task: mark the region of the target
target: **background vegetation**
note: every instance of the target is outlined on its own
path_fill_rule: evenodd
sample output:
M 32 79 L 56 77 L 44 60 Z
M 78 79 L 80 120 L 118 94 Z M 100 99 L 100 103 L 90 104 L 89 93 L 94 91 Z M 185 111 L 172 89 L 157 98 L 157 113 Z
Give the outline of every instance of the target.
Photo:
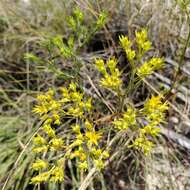
M 79 58 L 90 68 L 95 58 L 102 57 L 107 58 L 116 54 L 120 61 L 119 67 L 125 70 L 126 77 L 129 68 L 128 63 L 121 51 L 118 42 L 118 35 L 125 34 L 133 37 L 135 31 L 143 27 L 148 27 L 149 37 L 153 44 L 153 50 L 146 56 L 159 55 L 165 57 L 166 65 L 162 72 L 157 72 L 147 79 L 143 84 L 132 96 L 140 106 L 151 93 L 159 94 L 161 90 L 167 91 L 170 108 L 167 117 L 167 123 L 161 127 L 161 135 L 151 156 L 145 158 L 134 152 L 121 148 L 120 153 L 109 165 L 100 176 L 95 176 L 95 182 L 90 184 L 89 189 L 150 189 L 172 189 L 190 189 L 190 138 L 190 57 L 189 40 L 190 36 L 189 1 L 181 0 L 106 0 L 69 0 L 32 0 L 28 1 L 18 0 L 0 0 L 0 7 L 0 114 L 0 188 L 13 190 L 30 189 L 36 188 L 29 183 L 32 173 L 30 166 L 34 158 L 31 152 L 31 138 L 40 126 L 38 119 L 31 111 L 34 104 L 36 95 L 50 87 L 56 88 L 68 80 L 64 78 L 59 78 L 44 65 L 40 65 L 24 59 L 24 54 L 29 51 L 43 58 L 45 50 L 38 45 L 40 41 L 60 34 L 63 39 L 67 39 L 70 33 L 66 21 L 66 16 L 71 15 L 74 6 L 79 6 L 85 15 L 85 24 L 88 28 L 92 27 L 92 21 L 97 19 L 99 13 L 105 10 L 108 16 L 105 27 L 97 31 L 81 49 Z M 71 189 L 71 176 L 67 175 L 64 186 L 38 186 L 39 189 Z M 58 63 L 60 69 L 73 67 L 71 63 L 68 61 L 63 64 Z M 90 94 L 95 92 L 88 80 L 86 80 L 86 89 Z M 95 76 L 93 68 L 88 75 Z M 79 183 L 74 189 L 79 189 Z

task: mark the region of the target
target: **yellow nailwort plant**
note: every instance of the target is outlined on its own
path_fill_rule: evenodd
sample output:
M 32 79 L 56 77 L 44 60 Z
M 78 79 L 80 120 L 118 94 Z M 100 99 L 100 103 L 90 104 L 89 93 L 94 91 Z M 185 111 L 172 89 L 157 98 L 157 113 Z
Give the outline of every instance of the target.
M 77 49 L 82 47 L 84 42 L 88 41 L 90 37 L 85 27 L 81 27 L 84 21 L 84 16 L 80 9 L 76 8 L 71 16 L 67 18 L 68 25 L 77 35 L 78 44 L 73 34 L 68 38 L 67 45 L 63 43 L 62 37 L 58 36 L 52 38 L 46 45 L 52 58 L 47 61 L 51 69 L 60 75 L 67 76 L 67 83 L 58 89 L 50 89 L 45 93 L 37 95 L 37 103 L 32 111 L 39 116 L 42 125 L 39 131 L 33 139 L 33 151 L 35 155 L 35 160 L 31 167 L 35 173 L 30 182 L 36 184 L 47 182 L 51 182 L 55 183 L 64 181 L 64 178 L 69 161 L 74 163 L 76 169 L 82 176 L 86 174 L 93 168 L 100 172 L 105 168 L 112 155 L 112 147 L 108 146 L 109 142 L 119 133 L 123 134 L 128 133 L 133 135 L 127 148 L 132 150 L 141 152 L 145 155 L 149 155 L 155 145 L 154 140 L 160 134 L 159 125 L 165 121 L 165 115 L 169 105 L 163 99 L 163 95 L 152 95 L 146 99 L 142 107 L 136 106 L 130 96 L 133 92 L 145 78 L 149 76 L 155 71 L 164 67 L 164 59 L 159 57 L 154 57 L 147 59 L 145 55 L 151 48 L 151 43 L 148 39 L 147 30 L 143 29 L 135 32 L 135 36 L 133 41 L 126 36 L 119 36 L 119 43 L 125 54 L 130 65 L 130 78 L 127 86 L 123 81 L 123 74 L 119 67 L 119 60 L 115 57 L 111 57 L 106 60 L 100 58 L 96 59 L 94 64 L 97 75 L 98 86 L 102 91 L 110 94 L 115 99 L 116 105 L 111 114 L 109 109 L 106 111 L 99 105 L 103 103 L 88 94 L 87 94 L 83 87 L 83 80 L 80 75 L 80 71 L 84 66 L 82 62 L 78 60 Z M 74 66 L 69 73 L 55 68 L 57 57 L 73 61 Z M 103 26 L 106 17 L 104 13 L 100 13 L 93 32 Z M 41 64 L 43 60 L 31 54 L 27 54 L 26 57 Z M 105 111 L 112 121 L 103 120 L 103 124 L 99 124 L 98 120 L 101 120 L 101 115 L 105 115 Z M 126 135 L 124 141 L 128 140 Z
M 77 90 L 77 85 L 71 82 L 68 88 L 64 87 L 60 88 L 60 95 L 57 99 L 53 90 L 50 90 L 44 94 L 38 95 L 37 99 L 39 103 L 34 107 L 33 112 L 38 114 L 43 123 L 41 131 L 34 137 L 33 142 L 33 152 L 40 156 L 53 152 L 55 154 L 63 154 L 63 156 L 59 159 L 51 162 L 47 160 L 39 158 L 32 164 L 32 168 L 36 171 L 38 171 L 38 175 L 32 178 L 31 181 L 33 183 L 37 183 L 49 181 L 56 182 L 61 182 L 64 178 L 64 165 L 66 160 L 71 159 L 71 160 L 75 159 L 77 163 L 77 167 L 82 170 L 86 170 L 92 166 L 94 166 L 98 169 L 104 168 L 104 164 L 105 160 L 110 156 L 105 146 L 104 148 L 100 143 L 102 138 L 103 132 L 100 130 L 95 130 L 94 124 L 90 116 L 93 110 L 92 99 L 85 96 L 84 97 L 84 93 Z M 56 134 L 56 128 L 62 123 L 61 118 L 68 117 L 80 122 L 70 126 L 71 130 L 69 135 L 72 135 L 72 140 L 71 138 L 70 144 L 65 145 L 65 140 Z
M 122 117 L 115 118 L 113 123 L 114 127 L 118 130 L 124 130 L 129 129 L 136 132 L 136 137 L 133 143 L 128 147 L 131 147 L 142 150 L 146 155 L 150 152 L 154 145 L 151 139 L 156 137 L 159 133 L 158 125 L 164 121 L 165 117 L 165 113 L 168 109 L 167 103 L 162 103 L 162 96 L 153 96 L 145 102 L 143 109 L 136 109 L 134 106 L 128 105 L 126 111 L 122 109 Z M 150 75 L 155 71 L 163 67 L 164 66 L 164 62 L 163 58 L 155 57 L 148 59 L 150 60 L 143 61 L 143 57 L 147 51 L 151 49 L 151 43 L 148 39 L 146 29 L 141 29 L 143 30 L 135 32 L 135 38 L 132 42 L 127 36 L 120 36 L 119 39 L 121 46 L 124 50 L 131 66 L 131 80 L 129 86 L 130 91 L 140 82 L 146 77 Z M 125 93 L 130 93 L 128 90 L 127 92 L 121 80 L 121 73 L 116 67 L 117 59 L 109 59 L 105 65 L 102 59 L 96 60 L 96 66 L 98 70 L 103 76 L 100 80 L 100 85 L 106 88 L 111 89 L 117 89 L 116 92 L 118 97 L 121 96 L 125 97 Z M 106 66 L 111 70 L 109 75 L 106 70 Z M 132 48 L 136 47 L 136 51 Z M 125 105 L 120 105 L 123 107 Z M 130 103 L 133 105 L 133 102 Z
M 120 90 L 122 81 L 121 82 L 120 76 L 121 74 L 117 67 L 116 69 L 117 61 L 115 58 L 111 58 L 113 59 L 109 59 L 106 63 L 101 59 L 96 60 L 96 66 L 98 70 L 102 73 L 103 77 L 100 81 L 102 87 L 109 88 L 115 91 L 119 91 Z M 109 71 L 109 72 L 107 71 L 108 69 Z

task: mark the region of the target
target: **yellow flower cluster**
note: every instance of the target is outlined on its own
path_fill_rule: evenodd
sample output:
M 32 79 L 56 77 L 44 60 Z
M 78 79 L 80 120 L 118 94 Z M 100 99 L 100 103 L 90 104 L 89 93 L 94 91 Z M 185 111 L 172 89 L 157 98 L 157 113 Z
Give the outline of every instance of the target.
M 146 29 L 142 29 L 141 31 L 137 31 L 135 32 L 136 40 L 135 38 L 136 42 L 136 43 L 141 54 L 142 55 L 146 52 L 150 50 L 151 48 L 151 42 L 148 40 L 147 31 Z
M 148 39 L 147 30 L 145 29 L 140 30 L 142 31 L 136 31 L 135 34 L 135 39 L 133 43 L 130 39 L 126 36 L 120 36 L 119 39 L 121 46 L 124 49 L 126 53 L 126 55 L 129 61 L 132 65 L 135 73 L 141 78 L 143 78 L 147 76 L 152 74 L 154 71 L 159 69 L 163 67 L 164 63 L 164 58 L 154 57 L 149 60 L 144 62 L 139 68 L 134 67 L 134 65 L 138 65 L 141 64 L 142 58 L 145 53 L 151 49 L 151 43 Z M 135 41 L 136 43 L 137 51 L 135 52 L 136 51 L 132 49 L 132 46 L 136 44 L 134 44 Z
M 53 167 L 49 170 L 45 172 L 41 173 L 40 174 L 36 176 L 31 179 L 31 183 L 39 183 L 48 181 L 53 182 L 59 182 L 63 181 L 64 177 L 64 172 L 62 168 L 60 167 L 62 166 L 57 166 L 56 168 L 55 166 Z
M 165 116 L 165 112 L 168 108 L 167 103 L 162 103 L 160 96 L 152 96 L 144 105 L 143 111 L 129 106 L 126 112 L 124 112 L 120 118 L 115 118 L 113 124 L 115 129 L 120 130 L 125 130 L 129 128 L 133 131 L 136 131 L 136 138 L 133 143 L 130 147 L 141 149 L 145 154 L 148 154 L 154 145 L 150 138 L 155 137 L 159 134 L 159 129 L 157 126 L 159 123 L 164 121 Z M 145 53 L 151 49 L 151 43 L 148 39 L 147 30 L 143 29 L 140 31 L 135 32 L 135 38 L 132 42 L 127 36 L 120 36 L 119 39 L 121 47 L 125 50 L 126 55 L 131 65 L 131 78 L 132 82 L 130 81 L 129 85 L 136 85 L 134 81 L 138 83 L 141 79 L 147 76 L 152 74 L 156 70 L 162 68 L 164 64 L 163 58 L 155 57 L 143 62 L 143 57 Z M 123 86 L 122 82 L 120 78 L 120 71 L 116 68 L 117 62 L 115 59 L 110 59 L 105 63 L 101 58 L 96 61 L 96 66 L 99 72 L 103 74 L 104 78 L 100 79 L 101 86 L 112 89 L 117 89 Z M 148 123 L 142 125 L 143 127 L 139 128 L 138 125 L 139 117 L 141 121 L 143 117 L 143 119 Z M 107 72 L 107 67 L 109 68 L 111 75 Z M 137 50 L 131 49 L 137 47 Z
M 33 146 L 34 144 L 33 152 L 40 154 L 41 153 L 46 153 L 49 151 L 59 151 L 64 150 L 64 140 L 56 136 L 55 131 L 51 126 L 50 124 L 44 124 L 42 128 L 43 128 L 43 132 L 47 134 L 47 138 L 46 139 L 39 134 L 35 135 L 37 136 L 33 138 Z M 39 174 L 31 179 L 31 183 L 38 183 L 48 181 L 48 180 L 51 181 L 55 182 L 62 181 L 64 177 L 63 170 L 63 165 L 55 163 L 52 163 L 50 164 L 46 161 L 38 158 L 32 165 L 32 169 L 40 172 L 39 173 Z M 60 160 L 56 161 L 59 162 L 60 162 Z
M 49 149 L 50 151 L 62 149 L 64 147 L 64 143 L 63 139 L 57 137 L 55 130 L 55 129 L 52 128 L 52 125 L 60 125 L 61 121 L 60 122 L 62 106 L 61 101 L 57 101 L 54 97 L 55 93 L 51 88 L 47 93 L 41 94 L 37 96 L 38 104 L 34 107 L 33 112 L 38 114 L 43 122 L 42 129 L 44 134 L 46 134 L 48 138 L 47 139 L 42 136 L 43 135 L 37 134 L 33 139 L 33 146 L 34 144 L 33 152 L 38 153 L 43 153 L 48 151 Z
M 33 138 L 33 146 L 34 144 L 33 152 L 36 153 L 41 153 L 46 152 L 50 149 L 51 150 L 55 150 L 62 149 L 63 147 L 64 141 L 56 136 L 55 131 L 51 126 L 50 124 L 44 124 L 42 127 L 44 133 L 46 133 L 49 139 L 49 141 L 48 141 L 43 137 L 39 134 L 35 135 L 37 136 Z
M 64 161 L 66 159 L 70 159 L 79 158 L 80 162 L 78 163 L 78 167 L 85 170 L 89 168 L 93 164 L 99 169 L 104 168 L 104 162 L 109 155 L 107 151 L 103 150 L 99 145 L 99 141 L 101 140 L 102 134 L 94 129 L 93 125 L 88 121 L 87 117 L 92 108 L 91 98 L 84 98 L 84 94 L 78 90 L 76 84 L 70 83 L 68 88 L 64 87 L 60 88 L 60 96 L 56 96 L 54 92 L 50 89 L 48 92 L 37 97 L 38 103 L 34 108 L 35 113 L 39 114 L 40 118 L 43 122 L 41 133 L 42 134 L 38 133 L 33 139 L 33 152 L 38 153 L 40 157 L 42 153 L 46 153 L 50 151 L 56 153 L 60 151 L 64 152 L 64 156 L 60 159 L 55 162 L 48 163 L 48 161 L 38 158 L 32 165 L 33 170 L 39 171 L 39 174 L 31 179 L 31 183 L 37 183 L 49 181 L 56 182 L 64 180 L 64 171 L 63 173 Z M 60 124 L 61 120 L 64 116 L 71 117 L 77 121 L 80 120 L 81 126 L 77 124 L 71 127 L 75 137 L 72 141 L 72 143 L 66 146 L 63 139 L 57 136 L 55 126 Z
M 120 130 L 124 130 L 129 128 L 130 127 L 134 128 L 134 125 L 135 127 L 137 123 L 136 122 L 136 110 L 134 108 L 130 107 L 129 107 L 127 111 L 127 112 L 124 113 L 122 118 L 119 118 L 115 119 L 113 123 L 115 128 L 119 129 Z
M 101 59 L 97 59 L 95 62 L 96 66 L 98 70 L 98 71 L 102 73 L 103 77 L 100 81 L 100 83 L 103 87 L 111 89 L 115 91 L 119 91 L 119 90 L 121 86 L 121 82 L 120 75 L 121 75 L 120 71 L 116 68 L 117 64 L 117 60 L 114 58 L 112 58 L 108 60 L 107 59 L 106 63 Z M 109 68 L 109 72 L 108 73 L 107 68 Z
M 149 60 L 143 63 L 143 65 L 139 68 L 137 70 L 137 75 L 142 78 L 152 74 L 154 71 L 159 69 L 163 67 L 164 63 L 164 62 L 163 58 L 159 58 L 153 57 L 155 58 L 152 58 Z
M 132 49 L 133 43 L 127 36 L 123 36 L 123 35 L 119 37 L 119 40 L 122 48 L 124 49 L 128 59 L 130 63 L 136 58 L 141 59 L 141 58 L 145 53 L 151 49 L 151 42 L 148 40 L 147 31 L 146 29 L 142 29 L 141 31 L 136 31 L 135 34 L 135 38 L 134 43 L 135 41 L 138 49 L 138 52 L 134 52 L 136 51 Z
M 168 105 L 165 101 L 165 103 L 162 102 L 162 98 L 161 95 L 159 96 L 153 96 L 145 103 L 143 112 L 149 122 L 154 122 L 155 125 L 157 125 L 163 121 L 165 117 L 165 111 L 168 110 Z
M 133 81 L 138 81 L 143 78 L 150 75 L 156 70 L 161 69 L 164 65 L 164 60 L 163 58 L 155 57 L 148 59 L 150 60 L 144 61 L 141 65 L 143 55 L 149 50 L 151 49 L 151 43 L 148 39 L 147 30 L 145 29 L 140 30 L 142 31 L 137 31 L 135 34 L 135 39 L 136 40 L 132 41 L 126 36 L 120 36 L 119 39 L 121 47 L 125 50 L 126 55 L 132 67 L 132 72 L 131 72 L 133 76 L 131 77 Z M 120 91 L 122 86 L 121 73 L 116 66 L 117 66 L 118 61 L 114 58 L 110 58 L 105 63 L 103 59 L 98 59 L 94 62 L 98 70 L 103 76 L 100 80 L 100 82 L 101 86 L 115 91 L 120 95 L 121 95 Z M 132 49 L 133 46 L 138 48 L 137 49 L 137 50 Z M 135 79 L 135 76 L 139 76 L 137 77 Z
M 36 176 L 31 179 L 31 183 L 39 183 L 49 181 L 55 182 L 59 182 L 63 181 L 64 177 L 63 164 L 63 160 L 61 160 L 61 159 L 57 161 L 57 165 L 52 166 L 49 170 L 44 171 L 43 170 L 46 169 L 48 169 L 49 164 L 46 162 L 40 159 L 39 159 L 34 163 L 32 165 L 32 169 L 38 171 L 42 171 L 44 172 L 41 172 Z
M 49 164 L 48 161 L 43 160 L 38 158 L 32 165 L 32 169 L 37 171 L 40 173 L 39 174 L 31 179 L 31 183 L 39 183 L 49 181 L 55 182 L 62 181 L 64 177 L 63 168 L 63 164 L 61 159 L 60 159 L 55 163 L 53 163 Z M 34 137 L 33 142 L 34 145 L 33 152 L 38 153 L 44 153 L 48 151 L 48 150 L 53 151 L 55 151 L 60 150 L 64 148 L 64 142 L 61 138 L 57 138 L 55 134 L 55 131 L 49 126 L 54 133 L 54 135 L 53 136 L 49 136 L 50 139 L 49 142 L 39 134 L 38 133 L 36 137 Z
M 39 159 L 37 160 L 36 161 L 36 162 L 32 164 L 32 166 L 33 170 L 37 170 L 38 171 L 42 169 L 46 169 L 48 167 L 48 163 L 40 159 Z
M 101 169 L 104 167 L 104 163 L 107 158 L 109 157 L 109 153 L 105 150 L 99 147 L 99 143 L 102 137 L 102 133 L 94 129 L 93 124 L 86 120 L 84 124 L 84 130 L 83 134 L 81 131 L 81 127 L 78 125 L 73 126 L 73 128 L 72 128 L 75 135 L 75 139 L 71 145 L 69 146 L 73 148 L 72 152 L 69 155 L 70 159 L 78 158 L 80 160 L 79 161 L 78 165 L 80 169 L 85 170 L 86 170 L 92 165 L 96 166 L 97 169 Z
M 134 147 L 134 148 L 142 150 L 145 155 L 148 155 L 151 151 L 154 146 L 153 142 L 146 137 L 145 135 L 141 135 L 141 133 L 140 133 L 138 138 L 136 138 L 132 145 L 128 146 L 130 147 Z
M 75 117 L 82 118 L 84 116 L 84 112 L 87 111 L 87 112 L 91 110 L 92 109 L 91 98 L 89 98 L 86 100 L 84 100 L 84 94 L 78 91 L 77 92 L 77 88 L 76 84 L 72 83 L 71 82 L 68 89 L 64 87 L 61 88 L 62 96 L 61 100 L 60 101 L 62 104 L 67 103 L 68 108 L 64 112 L 65 115 L 67 115 Z
M 119 130 L 125 130 L 129 128 L 133 131 L 136 131 L 137 136 L 134 141 L 129 147 L 133 147 L 141 150 L 145 153 L 143 154 L 148 154 L 154 146 L 153 142 L 150 139 L 155 137 L 159 134 L 160 130 L 158 127 L 159 124 L 164 121 L 165 116 L 165 112 L 168 110 L 168 106 L 166 102 L 164 104 L 161 100 L 161 96 L 153 96 L 145 102 L 143 110 L 139 110 L 131 107 L 128 108 L 127 112 L 124 112 L 123 117 L 115 119 L 113 123 L 114 127 Z M 140 120 L 138 119 L 139 117 L 142 123 L 144 119 L 144 123 L 143 123 L 141 128 L 137 127 L 138 125 L 137 120 Z
M 45 93 L 38 96 L 37 98 L 38 102 L 33 111 L 38 114 L 42 122 L 42 126 L 41 129 L 33 139 L 33 150 L 38 156 L 34 163 L 31 166 L 35 172 L 39 173 L 31 179 L 31 183 L 38 183 L 50 181 L 53 182 L 60 182 L 64 180 L 64 171 L 66 160 L 72 159 L 78 169 L 86 171 L 93 167 L 100 169 L 105 168 L 105 162 L 109 156 L 109 152 L 103 143 L 103 130 L 95 127 L 94 115 L 92 103 L 92 99 L 87 97 L 75 83 L 70 83 L 68 87 L 64 87 L 60 88 L 60 93 L 56 93 L 51 89 Z M 149 153 L 154 146 L 153 139 L 158 136 L 160 131 L 158 125 L 165 120 L 165 113 L 168 109 L 168 105 L 166 102 L 162 102 L 161 96 L 153 96 L 144 103 L 144 107 L 140 109 L 134 106 L 132 101 L 130 101 L 126 111 L 123 105 L 126 99 L 124 92 L 128 92 L 130 95 L 132 85 L 136 86 L 142 78 L 152 74 L 156 70 L 162 68 L 165 61 L 161 58 L 154 57 L 141 64 L 143 55 L 151 48 L 151 43 L 147 38 L 147 32 L 144 28 L 143 30 L 135 33 L 135 40 L 131 41 L 128 37 L 124 36 L 119 37 L 120 44 L 125 51 L 127 57 L 131 65 L 132 70 L 129 84 L 130 88 L 124 89 L 124 84 L 121 79 L 121 73 L 117 67 L 118 60 L 114 58 L 111 58 L 106 61 L 102 59 L 97 59 L 95 62 L 96 67 L 102 76 L 99 82 L 101 86 L 116 92 L 119 105 L 114 114 L 115 119 L 111 124 L 115 129 L 120 131 L 129 130 L 133 131 L 135 135 L 134 136 L 133 141 L 129 147 L 132 147 L 142 151 L 145 155 Z M 56 131 L 56 127 L 60 125 L 65 117 L 67 118 L 71 118 L 72 122 L 71 126 L 68 126 L 64 132 L 67 137 L 67 141 L 59 136 Z M 47 160 L 45 155 L 50 152 L 53 155 L 63 155 L 59 160 Z M 63 142 L 68 142 L 67 145 Z
M 165 113 L 168 109 L 168 105 L 165 101 L 164 104 L 161 99 L 161 96 L 153 96 L 145 102 L 144 107 L 141 111 L 140 109 L 141 114 L 144 115 L 145 119 L 145 122 L 143 127 L 139 129 L 139 136 L 137 137 L 132 145 L 132 147 L 139 148 L 146 154 L 147 154 L 150 152 L 154 145 L 152 141 L 149 139 L 154 138 L 159 135 L 160 129 L 158 126 L 159 124 L 164 121 L 165 117 Z
M 121 46 L 125 51 L 126 54 L 129 61 L 132 62 L 134 59 L 136 55 L 135 51 L 133 49 L 132 51 L 131 45 L 132 47 L 132 43 L 127 36 L 123 36 L 123 35 L 119 37 L 119 39 Z
M 39 104 L 34 107 L 33 112 L 39 114 L 42 120 L 47 124 L 53 124 L 60 125 L 60 118 L 63 114 L 64 115 L 72 116 L 82 118 L 85 111 L 90 111 L 92 107 L 91 102 L 91 97 L 86 100 L 84 100 L 84 94 L 80 92 L 77 91 L 77 87 L 75 83 L 71 83 L 68 88 L 64 87 L 60 88 L 62 96 L 59 100 L 54 99 L 55 93 L 53 90 L 49 90 L 47 93 L 37 96 L 38 103 Z M 51 129 L 49 127 L 45 127 L 48 133 L 52 133 Z M 64 107 L 67 102 L 67 108 Z
M 38 114 L 40 115 L 42 120 L 46 120 L 46 122 L 50 124 L 51 123 L 59 125 L 60 124 L 60 120 L 59 111 L 61 107 L 61 104 L 57 101 L 54 98 L 55 93 L 51 88 L 47 93 L 43 94 L 37 96 L 37 100 L 39 104 L 34 107 L 33 112 Z

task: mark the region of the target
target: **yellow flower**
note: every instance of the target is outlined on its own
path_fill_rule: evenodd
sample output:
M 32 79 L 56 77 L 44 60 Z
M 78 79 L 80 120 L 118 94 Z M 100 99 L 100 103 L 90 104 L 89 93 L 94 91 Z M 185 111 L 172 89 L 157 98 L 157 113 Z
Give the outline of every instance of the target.
M 49 172 L 44 172 L 39 174 L 39 175 L 36 176 L 31 179 L 31 183 L 35 184 L 48 181 L 48 180 L 50 176 L 50 172 L 48 171 Z
M 106 159 L 110 156 L 108 151 L 103 151 L 102 156 L 103 159 Z
M 152 142 L 149 140 L 144 136 L 139 136 L 141 137 L 136 138 L 134 142 L 131 147 L 133 147 L 137 149 L 141 149 L 144 153 L 146 155 L 148 155 L 154 146 L 153 142 Z
M 33 112 L 39 114 L 40 116 L 47 113 L 48 111 L 47 107 L 44 105 L 37 105 L 33 108 Z
M 126 49 L 126 52 L 125 50 L 128 60 L 130 61 L 134 60 L 134 59 L 136 55 L 135 51 L 131 49 Z
M 72 83 L 69 84 L 69 90 L 76 92 L 76 88 L 77 88 L 76 84 L 72 82 Z
M 93 127 L 91 123 L 87 120 L 86 119 L 85 124 L 86 129 L 91 130 L 93 129 Z
M 45 94 L 41 94 L 37 96 L 37 97 L 38 102 L 42 102 L 41 103 L 48 101 L 52 99 L 55 93 L 52 89 L 49 89 Z
M 54 150 L 58 150 L 63 148 L 64 146 L 64 141 L 60 138 L 53 138 L 50 142 L 51 149 Z
M 163 67 L 164 63 L 164 62 L 163 58 L 159 58 L 153 57 L 155 58 L 152 58 L 148 61 L 143 63 L 143 65 L 139 68 L 137 70 L 137 75 L 141 77 L 146 77 L 147 75 L 151 75 L 154 71 L 159 69 Z
M 168 105 L 167 102 L 163 103 L 162 102 L 162 97 L 160 96 L 152 96 L 151 98 L 146 101 L 144 107 L 143 112 L 145 116 L 146 114 L 146 118 L 151 122 L 154 122 L 155 125 L 159 124 L 159 123 L 164 121 L 165 113 L 168 109 Z
M 95 62 L 95 64 L 99 72 L 100 72 L 104 75 L 107 73 L 104 62 L 102 59 L 96 59 Z
M 136 125 L 136 110 L 133 108 L 129 107 L 127 111 L 127 112 L 124 113 L 122 118 L 116 119 L 115 119 L 113 123 L 115 127 L 116 128 L 120 130 L 124 130 L 128 129 L 128 128 Z
M 40 159 L 37 159 L 39 160 L 35 160 L 37 161 L 32 164 L 32 169 L 34 170 L 38 170 L 36 171 L 47 168 L 48 167 L 48 163 Z
M 45 145 L 43 146 L 33 148 L 32 152 L 33 151 L 35 153 L 40 153 L 47 152 L 48 148 L 49 147 Z
M 82 117 L 84 112 L 83 111 L 80 107 L 69 107 L 67 114 L 72 116 L 75 117 Z
M 90 131 L 87 131 L 85 135 L 87 138 L 89 144 L 93 144 L 98 145 L 98 141 L 101 137 L 101 134 L 97 132 L 93 131 L 94 132 Z
M 140 130 L 141 133 L 143 134 L 147 134 L 152 136 L 155 137 L 159 134 L 160 130 L 160 128 L 149 125 L 147 125 L 141 129 Z
M 63 98 L 59 101 L 62 103 L 69 102 L 70 101 L 70 97 L 68 89 L 65 87 L 64 87 L 60 88 L 60 89 L 62 93 Z
M 55 111 L 60 110 L 61 106 L 61 105 L 58 101 L 54 100 L 52 100 L 48 103 L 49 109 L 49 111 Z
M 82 133 L 80 133 L 76 135 L 76 139 L 78 140 L 82 140 L 83 142 L 84 138 L 84 137 Z
M 115 127 L 115 128 L 120 129 L 118 130 L 128 129 L 129 125 L 128 123 L 124 122 L 125 121 L 121 118 L 117 118 L 119 119 L 115 119 L 113 122 L 113 123 Z
M 73 12 L 74 14 L 77 18 L 78 21 L 79 19 L 81 23 L 82 22 L 84 18 L 84 13 L 77 7 L 76 7 Z
M 71 100 L 79 103 L 81 102 L 83 98 L 83 94 L 79 92 L 74 92 L 70 93 Z
M 138 49 L 144 51 L 140 53 L 144 53 L 148 51 L 149 49 L 150 51 L 151 46 L 151 42 L 149 41 L 147 35 L 148 37 L 147 32 L 147 30 L 145 29 L 143 29 L 140 31 L 135 32 L 136 38 L 136 40 L 137 46 L 140 48 Z
M 94 160 L 94 163 L 97 169 L 99 169 L 99 170 L 104 168 L 105 167 L 104 162 L 100 159 L 96 160 Z
M 145 52 L 149 51 L 151 49 L 151 45 L 152 45 L 150 41 L 147 41 L 142 44 L 142 48 L 144 51 Z
M 128 60 L 131 61 L 134 59 L 136 54 L 134 50 L 131 49 L 132 43 L 127 36 L 120 36 L 119 39 L 121 45 L 124 50 L 125 50 Z
M 149 62 L 144 62 L 142 66 L 141 67 L 137 69 L 137 75 L 142 78 L 152 74 L 154 70 L 153 69 L 150 65 Z
M 102 149 L 96 149 L 94 146 L 91 151 L 91 152 L 95 157 L 99 158 L 100 157 L 102 153 Z
M 84 151 L 80 146 L 79 149 L 74 151 L 75 152 L 71 153 L 70 158 L 72 159 L 76 157 L 77 157 L 82 161 L 86 160 L 87 157 Z
M 140 40 L 145 41 L 147 40 L 147 31 L 144 27 L 144 29 L 141 29 L 141 31 L 136 31 L 135 33 L 137 42 L 138 41 L 142 41 Z
M 50 171 L 50 177 L 51 175 L 50 180 L 50 181 L 55 182 L 62 182 L 64 179 L 64 173 L 63 168 L 59 167 L 54 167 L 56 168 L 52 168 Z
M 53 122 L 52 118 L 46 118 L 45 122 L 43 123 L 49 125 Z
M 83 144 L 83 140 L 78 139 L 77 138 L 74 142 L 69 145 L 69 148 L 73 148 L 77 146 L 79 146 Z
M 118 71 L 113 74 L 115 75 L 112 75 L 106 74 L 105 77 L 100 80 L 101 85 L 104 87 L 109 88 L 114 90 L 118 90 L 120 87 L 122 82 L 121 81 L 119 77 L 120 77 L 120 75 L 119 71 Z
M 84 106 L 89 112 L 92 108 L 92 98 L 88 98 L 88 99 L 84 104 Z
M 54 122 L 54 124 L 59 125 L 61 124 L 60 117 L 59 115 L 55 110 L 52 115 Z M 59 110 L 59 109 L 58 108 L 58 110 Z
M 119 35 L 119 40 L 121 45 L 124 50 L 129 49 L 131 47 L 132 43 L 127 36 L 125 36 L 121 35 L 120 37 Z
M 80 133 L 80 125 L 76 124 L 77 125 L 72 126 L 72 131 L 75 133 Z
M 43 127 L 44 131 L 46 132 L 49 137 L 55 137 L 55 130 L 53 130 L 49 124 L 45 124 Z
M 109 68 L 110 72 L 110 73 L 107 72 L 105 66 L 104 61 L 100 59 L 101 60 L 96 60 L 96 66 L 97 68 L 104 76 L 101 78 L 100 83 L 103 87 L 113 89 L 111 90 L 115 90 L 117 91 L 120 87 L 122 82 L 121 81 L 120 77 L 121 73 L 119 71 L 116 67 L 117 63 L 117 60 L 114 58 L 109 59 L 106 63 L 106 66 Z
M 33 143 L 36 145 L 43 145 L 47 143 L 47 142 L 41 135 L 37 134 L 37 136 L 33 138 Z
M 83 161 L 85 162 L 80 162 L 78 167 L 83 170 L 87 170 L 88 168 L 88 166 L 87 161 Z
M 117 63 L 117 61 L 114 57 L 112 58 L 108 60 L 107 60 L 106 64 L 110 70 L 110 72 L 114 75 Z
M 124 113 L 123 116 L 124 121 L 129 123 L 129 125 L 136 125 L 136 110 L 134 108 L 130 107 L 128 107 L 127 112 Z

